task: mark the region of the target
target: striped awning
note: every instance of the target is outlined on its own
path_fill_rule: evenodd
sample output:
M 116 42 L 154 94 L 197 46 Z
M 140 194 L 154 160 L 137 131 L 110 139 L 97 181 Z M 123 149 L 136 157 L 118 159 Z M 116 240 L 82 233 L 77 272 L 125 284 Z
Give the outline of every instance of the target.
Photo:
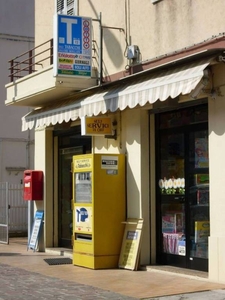
M 109 112 L 114 112 L 118 110 L 123 110 L 127 108 L 133 108 L 138 105 L 143 106 L 148 103 L 152 104 L 158 100 L 163 101 L 169 98 L 176 98 L 177 96 L 191 93 L 204 77 L 204 71 L 212 59 L 211 58 L 174 68 L 171 68 L 166 71 L 156 71 L 141 76 L 138 74 L 130 76 L 130 80 L 126 78 L 126 83 L 118 81 L 117 85 L 101 88 L 92 89 L 90 94 L 86 96 L 81 92 L 77 97 L 69 101 L 65 101 L 48 107 L 34 110 L 26 115 L 22 119 L 22 131 L 29 129 L 58 124 L 65 122 L 73 121 L 84 116 L 95 116 Z

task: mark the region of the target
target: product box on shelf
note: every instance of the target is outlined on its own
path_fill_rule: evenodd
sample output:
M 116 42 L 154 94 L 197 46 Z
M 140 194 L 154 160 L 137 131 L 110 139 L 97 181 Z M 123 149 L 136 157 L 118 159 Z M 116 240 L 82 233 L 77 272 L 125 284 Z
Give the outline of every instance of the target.
M 183 213 L 170 213 L 172 214 L 167 214 L 163 216 L 162 217 L 162 232 L 165 233 L 177 233 L 182 232 L 183 228 Z
M 200 243 L 196 245 L 196 251 L 195 256 L 201 258 L 208 258 L 208 243 Z
M 209 190 L 207 189 L 199 189 L 197 192 L 197 204 L 200 205 L 205 205 L 209 204 Z
M 207 243 L 208 241 L 208 237 L 210 233 L 210 225 L 209 221 L 195 221 L 195 242 L 196 244 L 203 243 Z

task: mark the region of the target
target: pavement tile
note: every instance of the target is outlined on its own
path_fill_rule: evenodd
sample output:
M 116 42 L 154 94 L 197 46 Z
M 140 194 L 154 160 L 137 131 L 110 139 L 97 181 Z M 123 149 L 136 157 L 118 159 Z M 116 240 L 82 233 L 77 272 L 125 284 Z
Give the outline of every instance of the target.
M 27 243 L 26 239 L 11 239 L 9 245 L 0 244 L 0 300 L 15 299 L 22 299 L 26 300 L 37 299 L 41 299 L 92 300 L 111 299 L 120 300 L 149 299 L 173 300 L 184 299 L 202 299 L 198 297 L 208 295 L 212 298 L 201 298 L 213 300 L 225 299 L 223 292 L 225 288 L 225 284 L 221 284 L 209 281 L 206 273 L 205 278 L 194 276 L 184 276 L 181 274 L 172 273 L 149 267 L 147 271 L 132 271 L 120 269 L 100 270 L 93 270 L 71 265 L 58 265 L 52 266 L 47 264 L 43 259 L 58 257 L 51 254 L 40 252 L 27 251 Z M 196 296 L 198 298 L 189 298 Z
M 95 299 L 100 300 L 100 299 L 131 300 L 138 299 L 122 295 L 109 291 L 100 289 L 92 286 L 76 283 L 70 281 L 62 280 L 54 278 L 33 272 L 14 267 L 4 264 L 0 264 L 0 287 L 1 299 L 7 300 L 22 299 L 26 300 L 31 299 L 53 299 L 72 300 L 76 299 L 89 300 Z

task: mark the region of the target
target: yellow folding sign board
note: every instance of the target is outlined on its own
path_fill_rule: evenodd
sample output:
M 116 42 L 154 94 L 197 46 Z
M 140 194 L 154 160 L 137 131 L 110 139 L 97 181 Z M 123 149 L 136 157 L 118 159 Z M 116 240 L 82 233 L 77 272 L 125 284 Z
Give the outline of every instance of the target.
M 137 270 L 140 250 L 140 246 L 141 238 L 143 223 L 143 219 L 128 219 L 126 223 L 121 251 L 119 261 L 119 268 L 121 268 L 133 270 Z

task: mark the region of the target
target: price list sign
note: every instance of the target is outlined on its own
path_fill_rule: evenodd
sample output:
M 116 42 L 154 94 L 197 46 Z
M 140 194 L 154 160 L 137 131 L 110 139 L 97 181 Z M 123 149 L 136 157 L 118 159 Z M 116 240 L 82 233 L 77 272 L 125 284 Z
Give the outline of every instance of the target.
M 77 16 L 66 15 L 62 15 L 56 14 L 54 17 L 54 48 L 53 46 L 54 54 L 53 56 L 54 60 L 53 68 L 54 66 L 54 76 L 66 76 L 73 77 L 90 78 L 92 69 L 92 20 L 89 18 Z
M 42 225 L 44 214 L 44 212 L 42 211 L 37 211 L 35 215 L 34 222 L 30 239 L 28 246 L 28 249 L 36 250 L 37 244 L 39 238 L 40 230 Z

